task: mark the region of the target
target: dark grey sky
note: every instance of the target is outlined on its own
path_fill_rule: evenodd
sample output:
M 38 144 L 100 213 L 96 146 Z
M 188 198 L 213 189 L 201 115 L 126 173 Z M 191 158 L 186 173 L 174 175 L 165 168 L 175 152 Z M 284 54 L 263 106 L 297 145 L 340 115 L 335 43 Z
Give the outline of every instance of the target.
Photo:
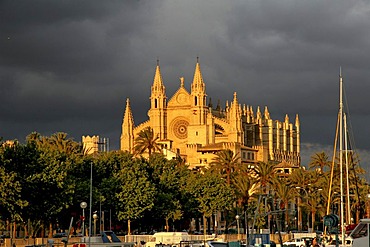
M 46 136 L 62 130 L 79 142 L 82 135 L 97 135 L 110 138 L 111 149 L 118 149 L 123 114 L 126 98 L 130 97 L 136 125 L 146 120 L 151 86 L 157 58 L 159 60 L 168 98 L 178 89 L 180 76 L 185 76 L 185 85 L 189 90 L 197 56 L 199 56 L 208 96 L 214 102 L 232 100 L 234 91 L 238 92 L 239 103 L 250 105 L 254 108 L 268 106 L 273 119 L 283 120 L 287 113 L 292 120 L 298 112 L 301 122 L 302 157 L 305 163 L 314 152 L 325 150 L 330 152 L 334 139 L 339 93 L 338 77 L 340 65 L 342 69 L 356 147 L 360 153 L 363 167 L 367 167 L 370 160 L 370 113 L 368 93 L 370 89 L 370 2 L 357 0 L 298 1 L 294 0 L 234 1 L 215 0 L 121 1 L 11 1 L 1 0 L 0 5 L 0 78 L 2 101 L 0 108 L 0 135 L 7 139 L 17 139 L 21 141 L 34 130 Z

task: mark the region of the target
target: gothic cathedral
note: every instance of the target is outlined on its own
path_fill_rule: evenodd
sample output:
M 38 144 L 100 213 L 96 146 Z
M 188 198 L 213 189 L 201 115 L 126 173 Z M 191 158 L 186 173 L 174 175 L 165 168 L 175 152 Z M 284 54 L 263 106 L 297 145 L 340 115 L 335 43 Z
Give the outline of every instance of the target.
M 291 124 L 286 114 L 284 122 L 272 119 L 266 106 L 263 114 L 258 106 L 255 115 L 251 106 L 240 105 L 236 93 L 234 93 L 232 103 L 227 103 L 223 109 L 218 102 L 215 108 L 210 101 L 207 105 L 206 87 L 202 75 L 199 60 L 197 60 L 193 80 L 191 85 L 190 92 L 185 88 L 184 78 L 180 78 L 180 85 L 178 89 L 168 102 L 161 74 L 159 63 L 157 62 L 153 83 L 151 88 L 150 107 L 148 112 L 149 120 L 135 126 L 129 100 L 127 98 L 122 127 L 122 132 L 120 140 L 120 149 L 133 153 L 136 137 L 140 131 L 148 127 L 152 128 L 161 145 L 163 154 L 169 159 L 179 156 L 188 164 L 191 169 L 207 166 L 211 162 L 217 152 L 224 149 L 229 149 L 239 156 L 241 163 L 248 165 L 252 165 L 257 162 L 275 162 L 292 168 L 300 166 L 300 125 L 298 115 L 296 115 L 295 122 Z

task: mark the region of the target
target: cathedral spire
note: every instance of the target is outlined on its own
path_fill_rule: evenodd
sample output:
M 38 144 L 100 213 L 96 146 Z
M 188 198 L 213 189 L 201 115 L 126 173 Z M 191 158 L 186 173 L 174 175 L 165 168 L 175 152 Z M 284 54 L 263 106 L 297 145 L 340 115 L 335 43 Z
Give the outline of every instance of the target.
M 154 93 L 158 95 L 165 95 L 165 88 L 163 83 L 162 76 L 160 70 L 159 60 L 157 60 L 156 70 L 155 73 L 152 88 L 152 94 Z
M 265 105 L 264 116 L 266 120 L 271 119 L 270 116 L 268 109 L 267 105 L 266 107 Z
M 285 123 L 288 124 L 289 124 L 289 118 L 288 114 L 286 114 L 285 119 Z
M 298 113 L 297 115 L 296 113 L 295 126 L 299 126 L 300 124 Z
M 237 95 L 236 91 L 235 93 L 234 91 L 234 95 L 233 102 L 234 104 L 238 104 Z
M 155 134 L 158 134 L 160 139 L 166 139 L 166 134 L 165 127 L 163 124 L 166 118 L 166 110 L 167 104 L 166 100 L 167 98 L 165 92 L 165 87 L 163 83 L 162 76 L 160 70 L 159 60 L 157 60 L 157 63 L 153 83 L 151 90 L 151 95 L 150 99 L 151 103 L 151 107 L 148 113 L 149 118 L 152 125 L 152 128 Z
M 196 92 L 200 93 L 205 94 L 205 84 L 203 81 L 203 79 L 201 71 L 199 62 L 199 58 L 197 58 L 197 62 L 196 65 L 193 80 L 193 84 L 192 82 L 191 88 L 192 92 Z
M 240 105 L 239 105 L 236 92 L 234 92 L 234 97 L 230 107 L 229 116 L 229 122 L 231 127 L 230 131 L 230 135 L 232 135 L 236 141 L 241 142 L 242 138 L 242 126 L 241 115 L 242 117 L 241 109 Z
M 121 150 L 125 150 L 131 152 L 132 152 L 133 148 L 134 135 L 133 132 L 134 126 L 134 122 L 129 98 L 127 98 L 126 102 L 126 106 L 122 125 L 122 129 L 120 141 Z
M 191 94 L 192 100 L 191 105 L 193 109 L 193 111 L 197 113 L 193 117 L 193 122 L 191 123 L 204 124 L 206 120 L 206 116 L 209 110 L 206 103 L 206 99 L 205 84 L 203 81 L 203 79 L 201 71 L 199 62 L 199 58 L 197 58 L 197 63 L 196 63 L 194 75 L 192 84 L 191 85 Z
M 236 91 L 235 93 L 234 91 L 234 95 L 233 102 L 231 104 L 230 111 L 233 116 L 231 117 L 238 119 L 236 120 L 240 120 L 241 116 L 242 115 L 240 106 L 238 102 L 237 95 Z
M 259 105 L 257 108 L 256 119 L 257 117 L 257 122 L 260 122 L 262 120 L 262 116 Z
M 126 106 L 124 116 L 123 124 L 130 125 L 130 127 L 133 127 L 134 122 L 131 108 L 130 103 L 130 101 L 128 97 L 126 100 Z

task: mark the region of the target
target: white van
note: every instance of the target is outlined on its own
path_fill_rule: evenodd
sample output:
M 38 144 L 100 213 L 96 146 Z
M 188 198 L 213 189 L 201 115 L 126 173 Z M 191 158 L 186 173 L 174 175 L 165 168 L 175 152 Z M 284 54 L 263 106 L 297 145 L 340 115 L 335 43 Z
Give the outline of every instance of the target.
M 145 246 L 148 247 L 154 247 L 157 245 L 165 245 L 173 247 L 174 246 L 179 246 L 181 241 L 187 241 L 190 239 L 188 233 L 186 232 L 158 232 L 154 234 L 146 244 Z

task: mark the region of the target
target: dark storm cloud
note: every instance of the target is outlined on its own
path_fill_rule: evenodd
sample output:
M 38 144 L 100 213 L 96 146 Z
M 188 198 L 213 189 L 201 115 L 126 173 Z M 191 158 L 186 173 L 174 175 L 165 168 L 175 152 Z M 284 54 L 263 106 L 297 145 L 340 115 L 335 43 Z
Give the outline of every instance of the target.
M 367 67 L 370 56 L 370 4 L 365 1 L 289 1 L 170 1 L 0 1 L 0 79 L 3 103 L 1 107 L 1 135 L 8 139 L 16 138 L 23 140 L 26 135 L 35 130 L 45 135 L 64 130 L 77 140 L 84 134 L 97 134 L 111 139 L 112 148 L 117 149 L 126 97 L 130 98 L 136 124 L 146 120 L 149 106 L 150 87 L 153 79 L 156 60 L 160 60 L 162 74 L 168 98 L 179 88 L 179 77 L 185 76 L 185 85 L 189 90 L 197 56 L 199 56 L 208 96 L 216 104 L 219 98 L 224 106 L 226 100 L 232 100 L 234 91 L 238 92 L 239 103 L 252 105 L 254 109 L 267 105 L 273 118 L 283 121 L 286 113 L 293 122 L 296 114 L 300 115 L 305 160 L 310 156 L 308 152 L 332 145 L 338 108 L 338 68 L 342 66 L 347 95 L 358 147 L 365 151 L 370 149 L 367 139 L 370 110 L 367 106 L 370 72 Z

